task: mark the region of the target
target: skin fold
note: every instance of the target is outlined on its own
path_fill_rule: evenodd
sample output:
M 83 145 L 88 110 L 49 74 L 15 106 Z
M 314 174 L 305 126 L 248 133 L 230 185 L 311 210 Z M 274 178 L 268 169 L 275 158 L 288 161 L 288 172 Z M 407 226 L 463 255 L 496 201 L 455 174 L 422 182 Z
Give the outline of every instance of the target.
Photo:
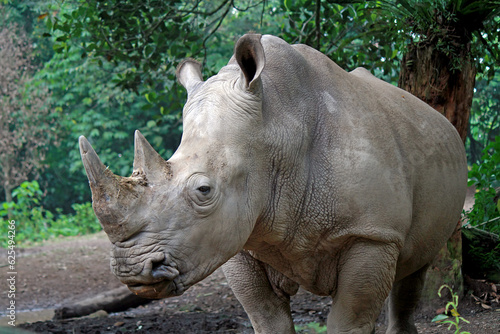
M 188 99 L 183 112 L 184 131 L 179 148 L 168 161 L 163 160 L 140 133 L 136 131 L 134 171 L 130 177 L 115 176 L 102 164 L 87 140 L 80 137 L 80 150 L 93 195 L 93 207 L 112 244 L 111 268 L 114 274 L 136 294 L 150 298 L 163 298 L 178 295 L 222 266 L 231 287 L 248 314 L 256 333 L 294 333 L 289 301 L 300 285 L 315 294 L 332 296 L 332 306 L 327 325 L 329 333 L 373 333 L 376 319 L 387 296 L 390 301 L 388 333 L 417 333 L 413 320 L 413 312 L 418 301 L 428 265 L 451 234 L 459 219 L 465 196 L 467 169 L 464 147 L 455 129 L 442 115 L 412 95 L 378 79 L 362 68 L 347 73 L 322 54 L 304 45 L 290 45 L 275 36 L 247 34 L 236 43 L 234 56 L 218 74 L 204 81 L 199 63 L 189 58 L 177 68 L 178 81 L 187 89 Z

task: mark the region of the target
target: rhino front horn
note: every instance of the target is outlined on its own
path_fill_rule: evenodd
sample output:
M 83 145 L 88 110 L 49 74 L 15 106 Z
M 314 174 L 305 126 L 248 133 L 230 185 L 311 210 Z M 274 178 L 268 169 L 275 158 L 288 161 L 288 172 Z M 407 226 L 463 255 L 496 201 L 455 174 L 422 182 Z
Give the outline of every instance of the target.
M 101 161 L 93 148 L 85 137 L 81 136 L 79 139 L 79 144 L 81 157 L 91 188 L 93 197 L 93 201 L 99 200 L 103 196 L 107 198 L 119 192 L 119 181 L 120 177 L 113 174 Z
M 86 171 L 89 181 L 95 185 L 103 183 L 107 178 L 107 169 L 101 161 L 89 142 L 84 136 L 80 136 L 79 140 L 79 144 L 80 152 L 84 167 Z
M 136 129 L 134 142 L 135 146 L 134 161 L 133 166 L 134 174 L 144 174 L 149 182 L 159 181 L 164 179 L 170 175 L 170 169 L 168 164 L 154 149 L 140 132 L 140 131 Z
M 123 204 L 131 192 L 130 188 L 120 185 L 121 181 L 125 179 L 112 173 L 101 161 L 92 147 L 85 137 L 81 136 L 79 139 L 79 144 L 81 156 L 89 181 L 90 187 L 92 191 L 92 199 L 94 211 L 110 240 L 113 242 L 124 240 L 133 233 L 130 227 L 123 223 L 125 213 Z M 129 198 L 128 203 L 132 202 Z

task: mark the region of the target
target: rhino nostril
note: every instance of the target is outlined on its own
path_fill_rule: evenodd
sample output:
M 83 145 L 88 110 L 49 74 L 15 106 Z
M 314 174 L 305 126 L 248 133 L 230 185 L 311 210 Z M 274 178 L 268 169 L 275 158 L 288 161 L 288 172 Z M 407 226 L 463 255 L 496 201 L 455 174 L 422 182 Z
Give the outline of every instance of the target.
M 152 265 L 152 272 L 156 271 L 156 270 L 162 266 L 163 266 L 163 261 L 159 261 L 161 262 L 153 262 Z
M 156 279 L 161 279 L 159 278 L 165 279 L 172 280 L 179 275 L 179 273 L 177 269 L 171 266 L 161 263 L 156 263 L 151 272 L 152 277 Z

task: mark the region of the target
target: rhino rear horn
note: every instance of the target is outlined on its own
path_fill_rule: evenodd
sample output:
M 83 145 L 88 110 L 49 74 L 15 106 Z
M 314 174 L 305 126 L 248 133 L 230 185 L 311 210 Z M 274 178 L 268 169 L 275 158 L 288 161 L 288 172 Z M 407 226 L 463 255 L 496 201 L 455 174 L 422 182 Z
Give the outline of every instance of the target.
M 135 146 L 135 151 L 133 167 L 134 173 L 144 174 L 149 182 L 157 180 L 162 180 L 166 177 L 165 173 L 168 168 L 168 164 L 154 149 L 140 132 L 140 131 L 136 129 L 134 142 Z

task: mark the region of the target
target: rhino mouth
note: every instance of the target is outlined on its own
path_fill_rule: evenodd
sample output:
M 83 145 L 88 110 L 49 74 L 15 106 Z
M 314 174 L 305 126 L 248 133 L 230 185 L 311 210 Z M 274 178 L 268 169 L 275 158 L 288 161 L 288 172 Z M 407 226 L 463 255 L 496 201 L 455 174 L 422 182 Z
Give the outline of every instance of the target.
M 185 290 L 184 286 L 181 282 L 180 275 L 176 265 L 172 262 L 168 263 L 166 259 L 159 263 L 152 263 L 150 258 L 139 273 L 135 273 L 129 271 L 124 273 L 119 269 L 125 268 L 118 265 L 112 266 L 116 275 L 132 292 L 140 297 L 154 299 L 163 298 L 182 294 Z M 125 267 L 126 271 L 131 269 Z M 117 263 L 114 259 L 113 263 Z
M 181 295 L 186 290 L 181 281 L 180 275 L 177 269 L 171 267 L 162 265 L 153 269 L 151 274 L 152 280 L 145 281 L 127 282 L 125 283 L 128 287 L 130 291 L 140 297 L 151 299 L 157 299 Z
M 140 283 L 132 284 L 127 284 L 129 290 L 139 297 L 151 299 L 157 299 L 175 296 L 181 295 L 184 291 L 181 284 L 176 284 L 175 280 L 165 280 L 156 283 L 148 284 L 138 284 Z

